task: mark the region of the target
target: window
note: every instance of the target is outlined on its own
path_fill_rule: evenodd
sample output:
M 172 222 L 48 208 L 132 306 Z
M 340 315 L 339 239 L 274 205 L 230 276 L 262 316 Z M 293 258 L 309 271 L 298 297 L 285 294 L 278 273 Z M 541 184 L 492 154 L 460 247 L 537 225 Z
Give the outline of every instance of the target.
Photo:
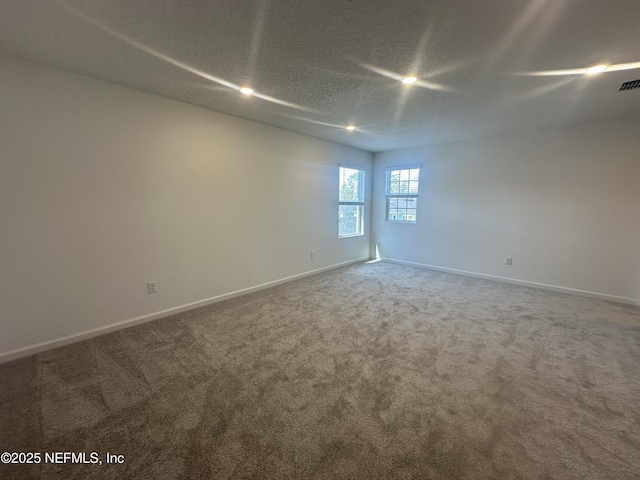
M 386 170 L 385 192 L 386 198 L 386 220 L 395 222 L 416 223 L 417 199 L 418 195 L 420 166 L 408 166 L 406 167 L 393 167 Z
M 340 174 L 339 183 L 339 237 L 346 237 L 364 235 L 364 171 L 356 168 L 343 167 L 341 166 L 339 170 Z

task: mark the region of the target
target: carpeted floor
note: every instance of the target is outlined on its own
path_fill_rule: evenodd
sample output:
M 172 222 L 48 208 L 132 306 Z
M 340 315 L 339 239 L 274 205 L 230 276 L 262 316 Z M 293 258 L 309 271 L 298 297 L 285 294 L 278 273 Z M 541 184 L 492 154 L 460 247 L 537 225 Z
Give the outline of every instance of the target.
M 42 463 L 28 466 L 0 465 L 0 478 L 123 479 L 269 478 L 324 479 L 640 479 L 640 308 L 382 262 L 350 266 L 0 366 L 0 451 L 88 453 L 98 452 L 101 464 Z M 123 455 L 124 464 L 105 464 L 105 452 Z

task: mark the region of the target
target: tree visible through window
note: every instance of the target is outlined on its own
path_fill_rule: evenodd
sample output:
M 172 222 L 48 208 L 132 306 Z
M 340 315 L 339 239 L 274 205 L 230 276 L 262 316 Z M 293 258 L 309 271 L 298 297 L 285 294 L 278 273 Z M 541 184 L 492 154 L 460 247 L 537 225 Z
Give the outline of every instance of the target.
M 364 171 L 356 168 L 340 167 L 339 190 L 339 237 L 345 237 L 363 235 L 364 231 Z
M 420 167 L 396 167 L 387 169 L 386 174 L 385 188 L 386 202 L 386 220 L 390 221 L 410 223 L 416 222 Z

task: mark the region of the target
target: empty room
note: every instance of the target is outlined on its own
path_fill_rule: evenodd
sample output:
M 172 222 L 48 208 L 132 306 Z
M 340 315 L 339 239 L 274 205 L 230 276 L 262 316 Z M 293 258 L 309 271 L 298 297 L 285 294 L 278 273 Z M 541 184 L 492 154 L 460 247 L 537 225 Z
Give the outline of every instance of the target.
M 640 7 L 636 0 L 2 0 L 0 8 L 0 479 L 243 479 L 628 480 L 640 478 Z

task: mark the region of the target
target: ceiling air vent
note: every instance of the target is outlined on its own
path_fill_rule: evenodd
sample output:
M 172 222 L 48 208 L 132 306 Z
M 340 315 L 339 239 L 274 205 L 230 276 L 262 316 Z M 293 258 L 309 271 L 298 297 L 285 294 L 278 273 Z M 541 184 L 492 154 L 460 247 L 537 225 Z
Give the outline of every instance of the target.
M 638 88 L 640 87 L 640 79 L 637 80 L 629 81 L 622 84 L 619 90 L 620 91 L 628 90 Z

